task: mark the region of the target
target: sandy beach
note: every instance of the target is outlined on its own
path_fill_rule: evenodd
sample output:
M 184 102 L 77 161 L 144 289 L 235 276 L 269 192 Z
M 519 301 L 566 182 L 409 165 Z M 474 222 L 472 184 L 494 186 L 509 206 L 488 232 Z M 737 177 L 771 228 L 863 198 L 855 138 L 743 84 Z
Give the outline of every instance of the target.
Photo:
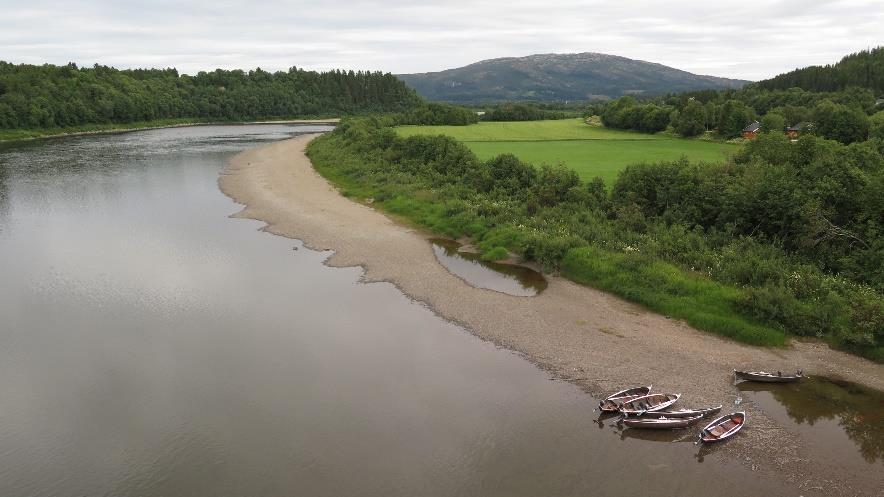
M 315 172 L 302 150 L 315 135 L 307 135 L 249 150 L 234 157 L 218 181 L 223 192 L 246 207 L 235 216 L 267 222 L 267 232 L 302 240 L 310 248 L 335 251 L 326 263 L 335 267 L 363 266 L 365 282 L 386 281 L 395 284 L 405 295 L 423 303 L 444 318 L 457 323 L 479 337 L 519 353 L 555 377 L 576 383 L 593 396 L 628 386 L 653 384 L 655 391 L 681 392 L 684 406 L 724 405 L 727 411 L 741 394 L 732 383 L 732 368 L 793 371 L 802 368 L 806 373 L 841 377 L 884 391 L 884 367 L 818 343 L 796 342 L 786 349 L 765 349 L 736 343 L 705 333 L 602 292 L 550 275 L 548 288 L 537 297 L 517 297 L 469 286 L 438 263 L 424 233 L 395 222 L 380 212 L 339 195 L 335 188 Z M 884 485 L 882 473 L 846 477 L 838 465 L 811 450 L 801 437 L 745 403 L 739 408 L 747 410 L 752 429 L 713 450 L 757 471 L 782 479 L 811 495 L 875 495 Z

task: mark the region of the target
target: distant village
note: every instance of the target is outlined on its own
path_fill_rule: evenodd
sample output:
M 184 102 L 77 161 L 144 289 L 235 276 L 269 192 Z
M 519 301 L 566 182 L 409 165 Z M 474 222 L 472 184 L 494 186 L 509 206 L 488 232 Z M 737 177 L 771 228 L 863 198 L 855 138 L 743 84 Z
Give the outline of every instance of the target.
M 798 123 L 784 128 L 784 134 L 791 139 L 795 140 L 804 132 L 810 131 L 814 124 L 810 122 L 800 122 Z M 758 120 L 754 120 L 742 130 L 742 138 L 749 140 L 755 139 L 762 130 L 762 125 Z M 884 98 L 879 98 L 875 100 L 875 109 L 884 109 Z

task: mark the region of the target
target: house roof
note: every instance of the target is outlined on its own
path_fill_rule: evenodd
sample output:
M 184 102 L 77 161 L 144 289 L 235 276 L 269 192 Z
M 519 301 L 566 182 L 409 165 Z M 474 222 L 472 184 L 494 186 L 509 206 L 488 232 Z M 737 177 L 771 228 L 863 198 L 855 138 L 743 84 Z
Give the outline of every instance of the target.
M 786 131 L 801 131 L 810 127 L 810 123 L 806 122 L 800 122 L 796 124 L 787 128 L 786 127 Z
M 758 132 L 761 126 L 759 122 L 758 121 L 754 121 L 743 129 L 743 132 Z

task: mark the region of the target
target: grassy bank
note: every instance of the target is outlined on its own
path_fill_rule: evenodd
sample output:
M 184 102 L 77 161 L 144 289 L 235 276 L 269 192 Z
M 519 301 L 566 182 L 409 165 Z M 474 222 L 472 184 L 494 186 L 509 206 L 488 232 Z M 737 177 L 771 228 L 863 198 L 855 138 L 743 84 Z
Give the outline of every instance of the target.
M 510 153 L 527 162 L 538 164 L 562 164 L 573 169 L 586 181 L 599 176 L 609 185 L 613 183 L 619 171 L 630 164 L 687 158 L 691 160 L 710 161 L 721 161 L 738 150 L 740 145 L 727 143 L 685 139 L 669 136 L 615 130 L 586 124 L 579 118 L 566 120 L 517 122 L 484 122 L 469 126 L 404 126 L 396 128 L 400 136 L 420 136 L 446 135 L 465 143 L 479 158 L 486 160 L 504 153 Z
M 557 236 L 555 226 L 541 227 L 515 212 L 511 217 L 500 212 L 502 218 L 513 217 L 509 222 L 479 214 L 482 209 L 452 198 L 453 186 L 432 185 L 413 175 L 389 171 L 379 164 L 368 161 L 342 135 L 330 134 L 315 140 L 307 151 L 318 172 L 338 186 L 344 195 L 358 199 L 373 199 L 373 205 L 442 235 L 454 237 L 468 236 L 473 238 L 485 254 L 502 251 L 514 251 L 551 269 L 560 263 L 561 274 L 577 282 L 605 290 L 664 314 L 683 320 L 698 328 L 754 345 L 781 346 L 786 343 L 786 334 L 770 326 L 766 326 L 739 312 L 739 303 L 747 298 L 745 290 L 715 282 L 702 275 L 619 249 L 591 245 L 572 238 Z
M 695 328 L 713 332 L 736 340 L 755 345 L 780 346 L 786 342 L 786 335 L 781 331 L 756 323 L 742 315 L 740 311 L 740 302 L 747 298 L 742 289 L 719 284 L 698 274 L 682 270 L 676 266 L 636 254 L 609 251 L 596 247 L 583 247 L 569 251 L 562 263 L 562 272 L 576 282 L 602 289 L 642 305 L 661 314 L 681 318 Z
M 312 142 L 307 151 L 318 171 L 340 187 L 345 196 L 373 200 L 373 205 L 445 236 L 470 236 L 486 258 L 509 251 L 582 284 L 597 287 L 704 330 L 747 343 L 768 346 L 783 346 L 790 335 L 821 338 L 836 346 L 876 360 L 884 361 L 884 299 L 877 288 L 876 239 L 862 247 L 828 240 L 825 251 L 818 241 L 806 255 L 786 248 L 791 241 L 766 233 L 788 235 L 809 222 L 806 200 L 819 194 L 814 185 L 854 181 L 857 176 L 838 173 L 838 169 L 866 163 L 876 150 L 850 148 L 810 137 L 798 144 L 761 139 L 724 164 L 695 164 L 686 160 L 625 167 L 611 186 L 599 180 L 583 181 L 571 168 L 551 166 L 536 167 L 509 154 L 482 160 L 465 144 L 446 136 L 403 135 L 390 119 L 345 120 L 337 130 Z M 850 195 L 864 220 L 876 218 L 876 189 L 872 180 L 866 189 L 854 189 Z M 851 263 L 843 274 L 826 272 L 821 267 L 831 263 Z M 821 164 L 817 167 L 791 166 L 793 161 Z M 573 123 L 554 122 L 553 126 L 573 128 Z M 826 190 L 818 205 L 834 197 Z M 772 167 L 772 159 L 786 162 Z

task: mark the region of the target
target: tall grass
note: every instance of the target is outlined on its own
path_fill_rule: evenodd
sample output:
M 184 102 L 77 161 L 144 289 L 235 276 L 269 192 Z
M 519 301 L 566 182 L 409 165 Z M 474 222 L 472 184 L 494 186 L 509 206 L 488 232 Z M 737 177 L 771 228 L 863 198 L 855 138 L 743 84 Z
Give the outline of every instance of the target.
M 685 271 L 673 265 L 635 253 L 618 253 L 591 246 L 571 249 L 562 261 L 561 270 L 569 279 L 607 291 L 644 306 L 659 313 L 681 319 L 698 329 L 709 331 L 747 344 L 769 346 L 784 346 L 788 338 L 783 332 L 754 322 L 739 313 L 739 303 L 745 296 L 741 289 L 720 284 L 702 276 Z

